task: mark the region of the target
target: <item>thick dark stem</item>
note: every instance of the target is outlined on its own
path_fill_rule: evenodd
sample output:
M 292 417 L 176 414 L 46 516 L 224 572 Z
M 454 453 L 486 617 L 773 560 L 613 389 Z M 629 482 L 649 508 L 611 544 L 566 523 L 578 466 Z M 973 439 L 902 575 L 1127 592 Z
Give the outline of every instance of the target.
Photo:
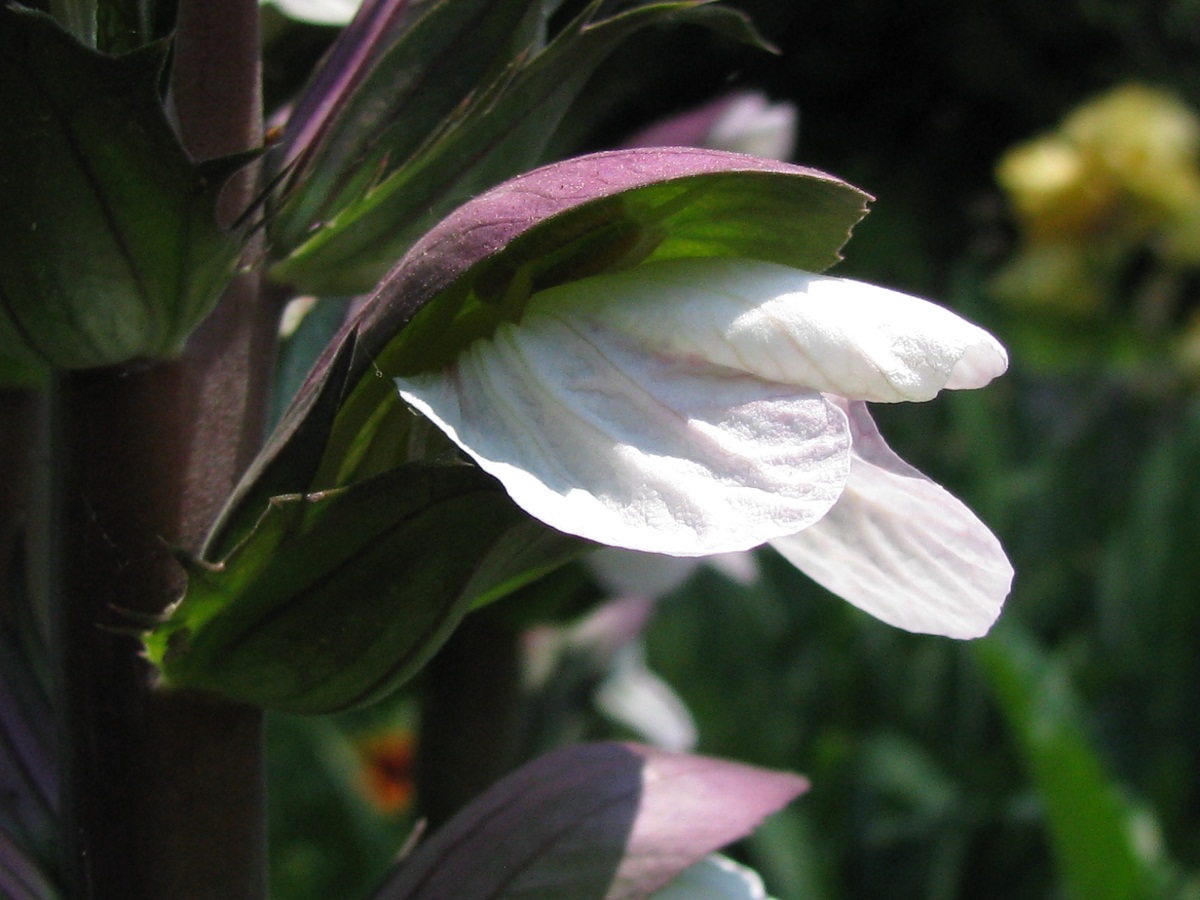
M 64 732 L 65 877 L 69 896 L 77 898 L 255 900 L 266 896 L 261 712 L 206 697 L 155 691 L 136 641 L 121 632 L 140 614 L 157 614 L 178 595 L 183 581 L 168 547 L 197 551 L 212 518 L 259 445 L 274 346 L 275 312 L 262 301 L 255 276 L 244 276 L 230 286 L 216 310 L 192 338 L 182 359 L 73 374 L 60 384 L 55 446 L 59 451 L 59 507 L 62 511 L 60 638 Z M 256 145 L 260 126 L 256 3 L 252 0 L 182 0 L 173 74 L 173 100 L 187 149 L 199 159 Z M 253 183 L 247 178 L 225 193 L 226 215 L 247 203 Z
M 468 617 L 428 665 L 422 675 L 422 707 L 417 760 L 417 798 L 419 813 L 427 820 L 430 830 L 439 826 L 513 767 L 519 739 L 520 679 L 519 634 L 509 620 L 497 610 L 485 610 Z
M 0 389 L 0 500 L 0 620 L 15 613 L 16 598 L 12 595 L 24 567 L 25 545 L 30 513 L 30 494 L 27 489 L 34 477 L 34 456 L 36 445 L 36 420 L 39 397 L 34 391 Z

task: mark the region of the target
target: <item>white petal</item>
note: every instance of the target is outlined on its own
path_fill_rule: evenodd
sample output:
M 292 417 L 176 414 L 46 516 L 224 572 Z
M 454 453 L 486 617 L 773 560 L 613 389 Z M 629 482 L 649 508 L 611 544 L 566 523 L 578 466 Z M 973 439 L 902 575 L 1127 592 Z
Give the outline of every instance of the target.
M 612 330 L 602 318 L 578 313 L 558 315 L 557 303 L 535 299 L 519 325 L 503 325 L 490 340 L 475 342 L 444 372 L 396 380 L 403 398 L 430 419 L 505 486 L 512 499 L 532 515 L 559 530 L 611 546 L 682 556 L 697 556 L 748 549 L 816 522 L 837 500 L 849 470 L 849 432 L 844 413 L 816 392 L 771 382 L 705 361 L 695 354 L 669 354 L 642 343 L 637 332 Z
M 1007 368 L 1007 352 L 992 335 L 934 303 L 862 282 L 816 275 L 772 263 L 741 259 L 683 259 L 643 265 L 626 272 L 596 277 L 542 294 L 538 301 L 565 316 L 588 316 L 615 330 L 637 334 L 659 353 L 684 358 L 694 356 L 768 380 L 802 386 L 853 399 L 884 402 L 929 400 L 944 388 L 980 388 Z
M 823 520 L 803 532 L 771 542 L 782 555 L 826 588 L 883 621 L 910 631 L 966 638 L 983 636 L 994 622 L 1010 589 L 1013 571 L 996 537 L 965 505 L 894 454 L 880 436 L 863 403 L 846 405 L 853 433 L 852 468 L 843 496 Z
M 595 704 L 605 715 L 632 731 L 640 740 L 674 752 L 693 751 L 698 741 L 697 726 L 689 710 L 670 685 L 650 670 L 646 664 L 644 650 L 639 641 L 625 646 L 615 654 L 611 671 L 596 690 Z
M 712 854 L 684 871 L 666 887 L 651 895 L 650 900 L 771 900 L 767 896 L 761 877 L 752 870 L 718 854 Z
M 269 0 L 269 4 L 275 6 L 286 15 L 297 20 L 326 25 L 344 25 L 350 21 L 363 0 Z

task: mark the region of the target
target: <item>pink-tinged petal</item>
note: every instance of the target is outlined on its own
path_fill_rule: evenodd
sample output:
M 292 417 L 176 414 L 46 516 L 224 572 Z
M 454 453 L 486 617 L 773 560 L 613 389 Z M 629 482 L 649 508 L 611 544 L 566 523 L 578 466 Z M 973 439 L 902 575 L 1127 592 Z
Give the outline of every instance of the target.
M 807 530 L 771 543 L 783 556 L 823 586 L 881 620 L 906 630 L 966 639 L 984 635 L 998 616 L 1012 583 L 1013 570 L 995 535 L 960 501 L 895 455 L 883 440 L 863 403 L 846 404 L 853 440 L 851 473 L 841 499 L 821 521 Z
M 837 500 L 849 471 L 849 433 L 844 413 L 816 391 L 780 384 L 709 362 L 697 354 L 674 354 L 644 343 L 636 330 L 613 329 L 602 316 L 560 312 L 554 291 L 534 297 L 520 325 L 503 325 L 490 340 L 476 342 L 443 372 L 396 380 L 403 398 L 441 428 L 484 469 L 499 479 L 517 505 L 554 528 L 606 545 L 681 556 L 699 556 L 747 549 L 814 524 Z M 606 277 L 590 286 L 607 293 Z M 684 306 L 681 318 L 697 312 Z
M 1007 368 L 1007 353 L 993 336 L 941 306 L 896 291 L 856 281 L 811 274 L 790 267 L 755 260 L 714 258 L 665 261 L 583 282 L 546 294 L 547 306 L 554 301 L 563 317 L 584 315 L 603 320 L 611 329 L 639 334 L 644 344 L 662 354 L 683 358 L 696 357 L 761 378 L 875 403 L 930 400 L 943 388 L 980 388 Z

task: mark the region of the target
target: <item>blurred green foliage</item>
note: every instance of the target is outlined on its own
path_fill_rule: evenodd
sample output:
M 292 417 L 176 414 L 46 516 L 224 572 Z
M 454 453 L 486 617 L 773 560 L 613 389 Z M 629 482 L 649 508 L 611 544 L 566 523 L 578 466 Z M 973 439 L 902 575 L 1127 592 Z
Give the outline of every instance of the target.
M 797 5 L 747 0 L 738 4 L 784 52 L 768 58 L 691 31 L 636 39 L 602 70 L 555 151 L 611 144 L 651 118 L 705 98 L 735 81 L 793 99 L 802 109 L 798 161 L 831 170 L 880 198 L 850 244 L 842 272 L 932 296 L 990 328 L 1013 350 L 1012 371 L 987 390 L 911 407 L 876 409 L 882 431 L 899 453 L 964 499 L 996 530 L 1011 555 L 1018 577 L 997 634 L 973 645 L 905 634 L 870 619 L 820 589 L 771 553 L 761 553 L 762 578 L 747 589 L 706 568 L 663 602 L 647 633 L 648 661 L 682 696 L 698 721 L 702 752 L 804 772 L 815 788 L 739 849 L 780 900 L 834 898 L 1168 898 L 1200 896 L 1200 438 L 1200 391 L 1185 359 L 1144 338 L 1143 322 L 1120 304 L 1102 326 L 1074 321 L 1031 321 L 1027 310 L 994 296 L 992 278 L 1018 249 L 1016 222 L 994 175 L 1008 149 L 1054 129 L 1076 107 L 1130 80 L 1161 87 L 1200 110 L 1200 6 L 1192 2 L 926 0 Z M 1135 251 L 1106 284 L 1119 300 L 1167 279 L 1176 295 L 1158 334 L 1179 338 L 1196 308 L 1200 272 Z M 300 790 L 298 778 L 279 775 L 280 789 Z M 298 776 L 300 761 L 278 761 Z

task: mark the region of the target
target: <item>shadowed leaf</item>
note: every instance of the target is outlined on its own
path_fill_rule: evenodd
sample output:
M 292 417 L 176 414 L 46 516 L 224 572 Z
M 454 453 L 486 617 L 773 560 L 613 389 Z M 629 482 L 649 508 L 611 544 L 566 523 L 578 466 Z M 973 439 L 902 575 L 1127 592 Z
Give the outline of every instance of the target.
M 1045 808 L 1047 823 L 1069 896 L 1091 900 L 1150 900 L 1175 895 L 1168 888 L 1171 864 L 1163 857 L 1155 823 L 1148 812 L 1139 813 L 1106 770 L 1086 736 L 1081 713 L 1063 667 L 1043 656 L 1032 642 L 1010 628 L 974 646 L 1016 737 Z
M 472 467 L 412 465 L 333 492 L 275 497 L 256 528 L 219 564 L 184 560 L 189 575 L 186 593 L 164 621 L 145 636 L 146 650 L 168 686 L 205 689 L 258 706 L 300 713 L 326 712 L 367 704 L 399 686 L 422 666 L 472 607 L 511 590 L 580 553 L 587 545 L 558 535 L 521 513 L 492 479 Z
M 518 898 L 562 898 L 568 900 L 632 900 L 649 895 L 709 853 L 750 833 L 764 818 L 806 790 L 806 781 L 798 776 L 705 757 L 676 754 L 637 745 L 602 743 L 565 748 L 536 760 L 494 786 L 413 853 L 375 896 L 375 900 L 431 900 L 453 896 L 457 900 L 514 900 Z
M 137 357 L 173 356 L 215 303 L 241 252 L 243 237 L 221 230 L 215 219 L 216 200 L 225 181 L 249 156 L 195 164 L 185 153 L 168 121 L 157 91 L 167 46 L 153 43 L 121 57 L 108 57 L 79 44 L 43 14 L 0 5 L 0 83 L 4 84 L 4 125 L 0 132 L 0 281 L 0 354 L 27 363 L 73 368 L 113 364 Z

